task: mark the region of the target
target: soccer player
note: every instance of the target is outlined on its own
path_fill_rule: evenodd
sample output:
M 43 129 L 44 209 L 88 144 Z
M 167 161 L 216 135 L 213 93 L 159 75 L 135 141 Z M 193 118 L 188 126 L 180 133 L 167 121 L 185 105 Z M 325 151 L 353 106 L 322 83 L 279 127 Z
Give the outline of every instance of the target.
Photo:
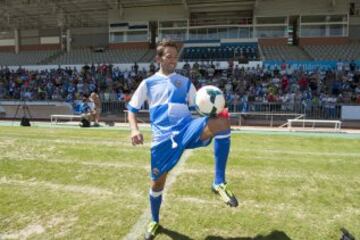
M 156 52 L 156 60 L 160 64 L 160 68 L 158 72 L 141 82 L 131 99 L 128 105 L 129 114 L 128 115 L 131 131 L 131 140 L 133 145 L 143 144 L 143 136 L 139 130 L 136 115 L 146 99 L 148 101 L 150 112 L 150 118 L 152 130 L 151 163 L 151 185 L 149 193 L 151 213 L 152 219 L 145 232 L 145 240 L 153 239 L 157 233 L 159 228 L 159 213 L 162 200 L 162 196 L 168 172 L 176 165 L 185 149 L 190 149 L 209 145 L 213 137 L 214 139 L 215 177 L 212 186 L 212 190 L 220 195 L 226 204 L 232 207 L 238 207 L 238 202 L 235 196 L 229 189 L 226 184 L 225 177 L 225 170 L 230 147 L 230 125 L 227 113 L 220 117 L 211 118 L 207 117 L 193 118 L 190 111 L 194 104 L 195 88 L 189 79 L 174 72 L 178 57 L 178 52 L 176 44 L 170 41 L 164 41 L 159 43 Z

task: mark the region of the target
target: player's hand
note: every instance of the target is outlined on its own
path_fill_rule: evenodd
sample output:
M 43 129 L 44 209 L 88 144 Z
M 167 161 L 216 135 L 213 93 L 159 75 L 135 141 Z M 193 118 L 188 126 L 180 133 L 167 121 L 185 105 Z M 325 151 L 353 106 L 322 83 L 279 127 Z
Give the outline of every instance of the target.
M 143 135 L 141 134 L 139 130 L 132 130 L 131 133 L 131 138 L 132 144 L 133 146 L 141 144 L 143 144 L 144 138 L 143 140 Z

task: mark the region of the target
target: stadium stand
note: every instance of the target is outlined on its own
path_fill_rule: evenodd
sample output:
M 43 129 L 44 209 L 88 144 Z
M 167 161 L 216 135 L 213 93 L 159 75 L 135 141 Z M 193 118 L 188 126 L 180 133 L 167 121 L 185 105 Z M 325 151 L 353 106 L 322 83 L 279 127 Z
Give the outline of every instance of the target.
M 338 59 L 349 61 L 356 59 L 360 59 L 360 43 L 354 42 L 355 43 L 341 44 L 333 45 L 335 44 L 307 45 L 304 46 L 304 50 L 315 60 L 340 60 Z
M 14 65 L 18 66 L 19 65 L 34 65 L 43 63 L 44 61 L 45 60 L 59 53 L 59 51 L 54 50 L 50 50 L 46 51 L 44 50 L 42 51 L 27 51 L 19 52 L 18 54 L 10 52 L 0 52 L 0 65 L 10 65 L 8 66 Z
M 105 49 L 102 51 L 95 51 L 88 48 L 82 49 L 75 49 L 56 58 L 52 60 L 49 64 L 72 64 L 95 63 L 118 63 L 141 62 L 150 62 L 153 58 L 155 54 L 153 50 L 151 51 L 147 49 L 140 48 L 124 49 Z
M 241 59 L 245 61 L 255 60 L 259 59 L 258 47 L 257 43 L 226 43 L 219 46 L 212 46 L 190 47 L 184 47 L 182 54 L 180 59 L 184 61 L 201 61 L 205 60 L 207 61 L 211 60 L 220 61 L 226 61 L 230 59 L 239 60 Z
M 282 45 L 277 45 L 273 46 L 262 46 L 262 51 L 265 60 L 269 60 L 267 59 L 274 60 L 284 61 L 289 60 L 312 60 L 312 58 L 308 53 L 303 51 L 300 47 L 296 46 Z

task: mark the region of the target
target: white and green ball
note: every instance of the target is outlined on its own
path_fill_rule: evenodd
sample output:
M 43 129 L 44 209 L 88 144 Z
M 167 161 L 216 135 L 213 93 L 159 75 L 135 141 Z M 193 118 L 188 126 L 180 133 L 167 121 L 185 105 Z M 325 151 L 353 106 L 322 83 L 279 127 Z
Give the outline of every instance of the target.
M 214 86 L 210 85 L 208 85 L 199 89 L 196 94 L 195 101 L 196 107 L 198 112 L 202 115 L 213 117 L 216 116 L 224 110 L 225 104 L 225 100 L 223 92 L 218 88 Z

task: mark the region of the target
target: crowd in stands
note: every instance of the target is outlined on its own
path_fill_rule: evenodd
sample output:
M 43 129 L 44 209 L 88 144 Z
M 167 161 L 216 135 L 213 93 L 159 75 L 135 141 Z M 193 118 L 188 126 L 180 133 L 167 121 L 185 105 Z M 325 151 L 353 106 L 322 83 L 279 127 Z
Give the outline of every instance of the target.
M 130 70 L 120 71 L 119 68 L 104 64 L 94 65 L 84 65 L 79 71 L 75 68 L 62 68 L 42 70 L 28 70 L 21 68 L 14 70 L 4 67 L 0 68 L 0 99 L 9 99 L 30 101 L 34 100 L 61 101 L 72 102 L 75 100 L 81 100 L 84 94 L 89 94 L 97 89 L 101 98 L 103 101 L 128 100 L 132 91 L 135 89 L 139 82 L 150 74 L 146 69 L 140 69 L 136 63 Z
M 207 84 L 218 85 L 224 92 L 231 111 L 247 111 L 248 102 L 269 103 L 281 103 L 289 112 L 296 103 L 300 103 L 307 108 L 315 106 L 326 106 L 331 108 L 337 104 L 360 104 L 360 70 L 358 65 L 339 63 L 336 69 L 320 69 L 309 71 L 303 70 L 284 63 L 277 67 L 240 67 L 230 61 L 227 69 L 219 69 L 219 64 L 210 62 L 196 62 L 192 64 L 185 63 L 182 69 L 177 70 L 182 74 L 189 77 L 197 88 Z M 102 102 L 113 101 L 128 101 L 131 95 L 141 81 L 155 72 L 158 65 L 151 63 L 148 69 L 142 69 L 135 63 L 130 69 L 123 71 L 111 65 L 101 64 L 86 65 L 80 70 L 73 68 L 63 68 L 44 70 L 27 70 L 20 68 L 16 70 L 11 70 L 5 67 L 0 67 L 0 99 L 29 100 L 57 100 L 71 102 L 81 99 L 84 94 L 89 94 L 97 88 Z

